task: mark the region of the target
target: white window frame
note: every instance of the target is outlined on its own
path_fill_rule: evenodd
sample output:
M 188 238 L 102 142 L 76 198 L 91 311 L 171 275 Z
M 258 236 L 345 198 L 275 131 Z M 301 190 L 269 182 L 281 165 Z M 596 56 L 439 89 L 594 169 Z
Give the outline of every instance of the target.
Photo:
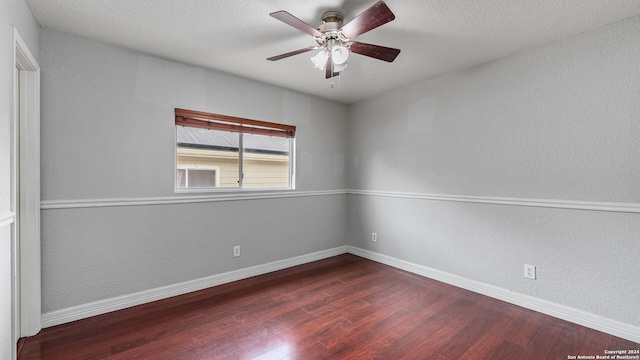
M 193 188 L 179 188 L 177 170 L 185 167 L 183 166 L 178 167 L 178 152 L 177 129 L 179 125 L 176 124 L 174 128 L 174 165 L 173 169 L 174 177 L 174 193 L 224 192 L 253 192 L 276 191 L 286 191 L 295 190 L 296 186 L 295 178 L 296 172 L 296 140 L 295 135 L 288 138 L 289 142 L 289 158 L 288 187 L 266 188 L 247 188 L 243 187 L 243 177 L 242 170 L 244 165 L 243 160 L 244 149 L 243 144 L 243 133 L 239 132 L 239 144 L 238 155 L 239 165 L 238 169 L 239 173 L 239 182 L 238 187 Z M 233 117 L 228 116 L 204 113 L 176 108 L 176 115 L 178 111 L 203 114 L 204 116 L 211 115 L 218 116 L 227 119 L 238 119 Z M 216 184 L 219 184 L 220 170 L 216 171 Z M 262 121 L 247 119 L 239 119 L 253 122 L 259 123 Z M 295 132 L 295 126 L 290 126 L 294 128 L 293 134 Z
M 190 191 L 197 190 L 205 190 L 210 188 L 189 188 L 188 183 L 188 173 L 190 170 L 194 170 L 215 171 L 215 186 L 211 189 L 215 189 L 219 188 L 220 180 L 220 167 L 213 165 L 182 165 L 176 167 L 176 180 L 175 178 L 176 185 L 176 189 L 183 190 L 189 189 Z M 185 170 L 185 187 L 183 188 L 179 187 L 179 182 L 177 174 L 177 170 Z

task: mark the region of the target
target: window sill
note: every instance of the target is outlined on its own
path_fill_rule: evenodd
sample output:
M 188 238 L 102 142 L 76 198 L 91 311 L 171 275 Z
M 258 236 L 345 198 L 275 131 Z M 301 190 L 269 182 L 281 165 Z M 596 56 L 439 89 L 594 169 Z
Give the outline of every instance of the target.
M 187 194 L 196 195 L 200 194 L 205 195 L 212 195 L 214 194 L 227 195 L 249 193 L 254 193 L 265 192 L 269 193 L 286 192 L 296 191 L 294 188 L 227 188 L 190 188 L 192 189 L 184 188 L 177 188 L 173 190 L 175 194 Z

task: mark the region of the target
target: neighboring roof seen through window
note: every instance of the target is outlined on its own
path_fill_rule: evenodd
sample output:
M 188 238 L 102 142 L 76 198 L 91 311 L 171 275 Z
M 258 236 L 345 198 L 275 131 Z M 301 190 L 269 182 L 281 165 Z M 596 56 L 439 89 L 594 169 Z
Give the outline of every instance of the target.
M 181 126 L 177 126 L 177 144 L 181 147 L 208 149 L 226 151 L 238 151 L 238 133 L 211 130 Z M 282 137 L 246 134 L 243 138 L 243 146 L 245 152 L 254 153 L 277 154 L 285 155 L 289 153 L 289 139 Z

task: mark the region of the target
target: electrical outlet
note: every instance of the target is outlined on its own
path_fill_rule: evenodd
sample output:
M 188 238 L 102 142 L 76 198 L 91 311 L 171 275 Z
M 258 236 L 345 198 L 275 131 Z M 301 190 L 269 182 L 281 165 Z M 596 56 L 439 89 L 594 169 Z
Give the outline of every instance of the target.
M 240 246 L 234 246 L 233 249 L 233 257 L 239 257 L 240 255 Z
M 532 265 L 529 265 L 525 264 L 524 267 L 524 277 L 526 278 L 535 280 L 536 278 L 536 267 Z
M 377 240 L 377 233 L 373 232 L 371 236 L 371 240 L 374 242 L 378 241 Z

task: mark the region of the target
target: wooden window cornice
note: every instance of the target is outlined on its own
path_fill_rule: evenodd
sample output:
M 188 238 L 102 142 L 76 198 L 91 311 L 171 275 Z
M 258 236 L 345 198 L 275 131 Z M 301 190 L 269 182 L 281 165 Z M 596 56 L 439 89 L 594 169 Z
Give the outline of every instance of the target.
M 175 124 L 177 125 L 198 128 L 227 131 L 245 133 L 292 138 L 295 136 L 296 127 L 291 125 L 287 125 L 275 123 L 216 114 L 177 108 L 175 110 Z

